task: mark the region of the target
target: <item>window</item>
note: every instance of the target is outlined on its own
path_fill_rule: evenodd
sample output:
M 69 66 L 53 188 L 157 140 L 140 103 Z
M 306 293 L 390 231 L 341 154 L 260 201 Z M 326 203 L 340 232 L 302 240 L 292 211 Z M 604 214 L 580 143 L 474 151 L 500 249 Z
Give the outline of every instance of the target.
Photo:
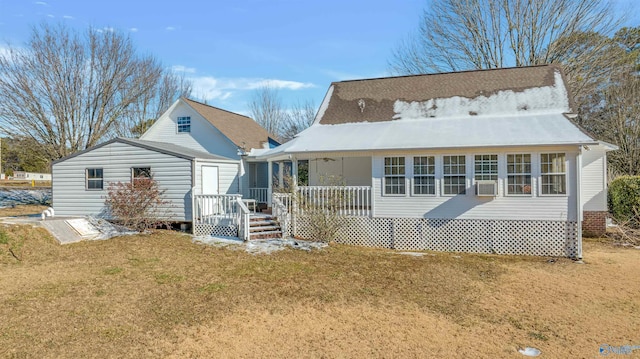
M 435 157 L 431 156 L 424 157 L 413 157 L 413 164 L 414 172 L 413 181 L 413 194 L 420 195 L 435 195 Z
M 134 182 L 139 179 L 149 179 L 153 176 L 151 176 L 151 171 L 150 167 L 142 167 L 140 168 L 132 168 L 132 181 L 135 181 Z
M 565 153 L 551 153 L 549 154 L 541 154 L 541 194 L 546 195 L 555 195 L 566 194 L 566 180 L 565 157 Z
M 103 168 L 90 168 L 86 170 L 86 188 L 89 190 L 103 190 Z
M 177 120 L 177 132 L 180 133 L 189 133 L 190 131 L 190 117 L 178 117 Z
M 466 194 L 466 174 L 465 155 L 460 156 L 443 156 L 443 171 L 444 189 L 443 193 L 446 195 Z
M 405 184 L 405 157 L 384 157 L 384 195 L 403 195 L 406 193 Z
M 498 164 L 497 155 L 475 155 L 475 162 L 474 166 L 475 180 L 497 180 L 498 176 Z
M 507 194 L 514 195 L 531 195 L 531 154 L 507 154 Z

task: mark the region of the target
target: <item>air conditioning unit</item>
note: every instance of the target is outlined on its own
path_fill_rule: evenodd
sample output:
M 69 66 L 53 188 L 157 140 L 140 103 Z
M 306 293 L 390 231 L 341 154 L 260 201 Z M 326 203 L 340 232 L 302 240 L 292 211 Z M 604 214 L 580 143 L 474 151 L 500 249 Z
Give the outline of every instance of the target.
M 479 196 L 488 196 L 493 197 L 497 196 L 497 189 L 498 185 L 496 180 L 477 180 L 476 183 L 476 195 Z

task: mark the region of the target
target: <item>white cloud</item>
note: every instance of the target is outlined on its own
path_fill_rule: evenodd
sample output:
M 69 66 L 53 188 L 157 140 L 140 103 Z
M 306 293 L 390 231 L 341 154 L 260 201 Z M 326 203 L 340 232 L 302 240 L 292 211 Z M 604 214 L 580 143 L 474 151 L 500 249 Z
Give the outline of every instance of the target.
M 63 18 L 66 19 L 74 19 L 74 17 L 69 15 L 64 15 Z
M 129 31 L 134 32 L 138 32 L 138 28 L 134 27 L 133 27 L 129 29 Z
M 46 16 L 50 18 L 54 18 L 56 17 L 52 14 L 47 14 Z
M 48 4 L 48 3 L 41 1 L 38 1 L 34 2 L 34 4 L 43 6 L 47 6 Z
M 305 83 L 294 81 L 283 80 L 273 79 L 262 79 L 258 80 L 250 81 L 247 85 L 249 89 L 255 89 L 268 86 L 269 87 L 279 89 L 297 90 L 307 88 L 316 87 L 311 83 Z
M 208 76 L 203 76 L 199 77 L 189 77 L 193 84 L 193 92 L 194 96 L 208 100 L 226 100 L 232 97 L 235 93 L 251 91 L 267 85 L 275 89 L 296 90 L 307 88 L 316 87 L 311 83 L 306 83 L 294 81 L 274 79 L 248 78 L 219 78 Z M 173 66 L 174 70 L 182 66 Z
M 191 67 L 187 67 L 182 65 L 175 65 L 171 68 L 174 72 L 187 73 L 195 73 L 196 71 L 196 69 Z
M 166 28 L 167 31 L 172 31 L 176 30 L 176 27 L 172 26 L 169 26 L 167 27 Z

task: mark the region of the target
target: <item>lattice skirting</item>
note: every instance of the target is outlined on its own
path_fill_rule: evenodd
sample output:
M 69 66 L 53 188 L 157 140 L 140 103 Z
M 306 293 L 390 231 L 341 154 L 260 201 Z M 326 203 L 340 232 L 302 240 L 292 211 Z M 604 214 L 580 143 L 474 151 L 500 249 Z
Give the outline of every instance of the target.
M 528 220 L 492 220 L 446 219 L 398 218 L 343 217 L 340 221 L 336 241 L 345 244 L 406 250 L 424 250 L 547 256 L 577 257 L 578 252 L 577 223 L 572 221 Z M 309 217 L 296 217 L 295 237 L 312 239 L 313 235 Z
M 194 235 L 199 236 L 219 236 L 238 237 L 238 230 L 237 226 L 233 225 L 205 224 L 195 224 L 193 229 Z

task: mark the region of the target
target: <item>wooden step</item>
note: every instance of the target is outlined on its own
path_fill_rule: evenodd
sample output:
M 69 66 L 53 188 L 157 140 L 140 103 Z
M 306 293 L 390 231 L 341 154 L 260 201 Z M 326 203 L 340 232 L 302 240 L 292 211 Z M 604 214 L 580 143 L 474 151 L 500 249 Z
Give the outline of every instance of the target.
M 250 233 L 249 239 L 251 240 L 260 239 L 270 239 L 281 238 L 282 236 L 282 232 L 278 230 L 279 231 L 270 231 L 262 232 Z

